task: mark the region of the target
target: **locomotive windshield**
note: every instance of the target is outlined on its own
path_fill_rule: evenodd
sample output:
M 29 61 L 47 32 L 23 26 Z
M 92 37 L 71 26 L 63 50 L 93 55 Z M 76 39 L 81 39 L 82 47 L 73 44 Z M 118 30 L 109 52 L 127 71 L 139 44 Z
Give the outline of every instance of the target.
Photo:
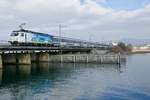
M 18 36 L 19 34 L 20 33 L 14 32 L 10 35 L 13 36 Z

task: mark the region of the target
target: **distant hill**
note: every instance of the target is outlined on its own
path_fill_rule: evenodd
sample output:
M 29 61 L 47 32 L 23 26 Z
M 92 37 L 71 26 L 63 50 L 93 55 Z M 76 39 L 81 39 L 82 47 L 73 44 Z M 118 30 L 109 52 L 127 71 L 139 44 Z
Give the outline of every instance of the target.
M 127 38 L 119 40 L 127 44 L 131 44 L 137 46 L 148 44 L 150 44 L 150 39 L 140 39 L 131 38 Z

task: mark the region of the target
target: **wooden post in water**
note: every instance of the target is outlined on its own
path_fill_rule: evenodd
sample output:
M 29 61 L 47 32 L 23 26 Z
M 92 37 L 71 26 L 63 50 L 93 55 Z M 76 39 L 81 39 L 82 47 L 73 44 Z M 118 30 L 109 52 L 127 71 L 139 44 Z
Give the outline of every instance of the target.
M 74 54 L 73 58 L 75 64 L 76 61 L 76 56 Z
M 58 55 L 51 58 L 51 61 L 57 62 L 58 61 L 62 63 L 65 62 L 80 63 L 80 62 L 83 63 L 102 63 L 100 64 L 108 63 L 121 64 L 121 55 L 119 54 L 115 54 L 117 55 Z
M 121 62 L 120 58 L 121 60 L 120 56 L 120 52 L 119 53 L 118 58 L 118 62 L 119 66 Z
M 87 54 L 87 58 L 86 56 L 87 64 L 89 62 L 89 58 Z
M 63 58 L 61 54 L 61 64 L 63 62 Z
M 103 62 L 103 56 L 101 56 L 101 65 Z

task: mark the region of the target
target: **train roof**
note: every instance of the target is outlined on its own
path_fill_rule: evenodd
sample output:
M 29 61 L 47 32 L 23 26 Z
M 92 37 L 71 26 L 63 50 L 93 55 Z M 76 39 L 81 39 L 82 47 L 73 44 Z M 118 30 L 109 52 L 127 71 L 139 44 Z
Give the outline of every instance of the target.
M 29 30 L 21 29 L 20 30 L 16 30 L 12 32 L 24 32 L 36 34 L 48 36 L 52 36 L 52 35 L 44 33 L 37 32 Z

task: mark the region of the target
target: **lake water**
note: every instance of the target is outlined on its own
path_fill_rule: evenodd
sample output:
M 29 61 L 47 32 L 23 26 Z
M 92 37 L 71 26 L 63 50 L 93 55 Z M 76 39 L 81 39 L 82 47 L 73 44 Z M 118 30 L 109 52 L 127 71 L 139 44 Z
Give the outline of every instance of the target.
M 150 54 L 141 54 L 137 55 L 132 55 L 127 57 L 126 63 L 120 66 L 116 65 L 86 64 L 66 64 L 38 63 L 40 64 L 34 63 L 30 66 L 31 65 L 4 65 L 4 70 L 0 70 L 0 100 L 150 100 Z

